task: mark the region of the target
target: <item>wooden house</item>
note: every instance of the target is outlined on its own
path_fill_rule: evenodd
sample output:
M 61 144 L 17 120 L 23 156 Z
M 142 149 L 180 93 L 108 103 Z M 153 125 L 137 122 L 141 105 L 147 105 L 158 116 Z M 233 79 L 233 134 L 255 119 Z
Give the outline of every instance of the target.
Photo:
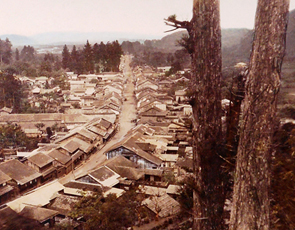
M 14 189 L 15 184 L 13 181 L 13 179 L 6 174 L 0 170 L 0 204 L 4 204 L 2 203 L 9 201 L 13 196 L 14 198 L 15 192 L 15 187 Z
M 157 84 L 149 80 L 144 80 L 143 82 L 139 82 L 136 86 L 136 90 L 138 91 L 143 89 L 146 88 L 150 88 L 155 90 L 159 90 L 157 89 L 159 88 Z
M 42 174 L 41 181 L 43 183 L 56 178 L 57 177 L 56 173 L 56 169 L 53 165 L 53 163 L 54 159 L 47 155 L 43 153 L 39 152 L 39 153 L 29 157 L 25 163 L 32 168 L 38 172 Z
M 146 121 L 150 120 L 153 121 L 162 122 L 164 121 L 167 114 L 167 112 L 160 109 L 156 107 L 150 107 L 143 111 L 138 115 L 139 117 L 142 121 Z
M 27 165 L 26 165 L 15 159 L 0 163 L 0 171 L 1 171 L 10 177 L 14 181 L 15 181 L 18 188 L 20 192 L 26 191 L 35 187 L 39 186 L 42 175 Z
M 124 140 L 120 142 L 113 146 L 108 150 L 106 152 L 107 159 L 109 159 L 119 155 L 121 155 L 133 162 L 137 164 L 142 168 L 159 168 L 161 165 L 162 161 L 157 157 L 152 154 L 148 153 L 144 151 L 135 143 L 136 139 L 131 138 L 127 138 L 127 140 Z
M 149 108 L 154 108 L 152 107 L 158 108 L 163 111 L 166 111 L 167 107 L 166 109 L 166 104 L 163 102 L 155 98 L 150 100 L 144 101 L 140 104 L 138 110 L 139 108 L 139 113 L 140 113 L 147 110 Z
M 69 155 L 65 154 L 60 151 L 56 149 L 54 149 L 49 152 L 48 153 L 49 156 L 54 159 L 54 160 L 53 164 L 55 168 L 56 166 L 57 172 L 57 177 L 59 177 L 65 174 L 67 174 L 71 171 L 73 170 L 73 164 L 72 159 Z
M 127 178 L 127 180 L 134 180 L 136 181 L 140 179 L 144 178 L 144 174 L 143 170 L 139 169 L 137 164 L 129 160 L 123 156 L 122 155 L 118 155 L 118 156 L 112 158 L 104 162 L 103 165 L 105 165 L 109 168 L 111 169 L 118 174 L 123 178 Z

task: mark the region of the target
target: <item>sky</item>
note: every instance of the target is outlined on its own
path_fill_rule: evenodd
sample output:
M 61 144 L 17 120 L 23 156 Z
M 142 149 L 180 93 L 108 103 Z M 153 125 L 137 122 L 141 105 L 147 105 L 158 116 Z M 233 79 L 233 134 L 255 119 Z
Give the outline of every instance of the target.
M 164 19 L 170 15 L 175 14 L 179 20 L 190 20 L 192 16 L 192 4 L 193 0 L 0 0 L 0 19 L 1 23 L 0 30 L 0 35 L 7 34 L 15 34 L 29 36 L 41 33 L 54 32 L 116 32 L 133 33 L 158 37 L 162 37 L 166 35 L 164 31 L 171 29 L 164 24 Z M 254 25 L 254 20 L 257 0 L 220 0 L 221 28 L 247 28 L 252 29 Z M 290 10 L 295 9 L 295 0 L 291 0 L 290 5 Z

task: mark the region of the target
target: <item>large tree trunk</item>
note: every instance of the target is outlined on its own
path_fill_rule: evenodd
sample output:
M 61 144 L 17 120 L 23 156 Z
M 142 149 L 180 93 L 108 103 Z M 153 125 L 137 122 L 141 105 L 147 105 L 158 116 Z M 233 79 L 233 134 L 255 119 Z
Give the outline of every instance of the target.
M 249 69 L 249 73 L 247 77 L 245 97 L 243 104 L 242 123 L 240 139 L 238 150 L 234 190 L 230 224 L 230 229 L 234 230 L 241 229 L 270 229 L 270 220 L 269 216 L 270 210 L 269 192 L 270 182 L 270 163 L 272 138 L 274 130 L 274 124 L 277 100 L 277 95 L 280 87 L 281 67 L 285 49 L 285 44 L 287 20 L 289 4 L 289 0 L 259 0 L 256 14 L 255 29 L 255 33 Z
M 222 225 L 222 216 L 224 199 L 221 187 L 221 158 L 218 156 L 220 147 L 221 137 L 221 92 L 220 88 L 221 76 L 221 35 L 219 13 L 219 0 L 194 0 L 193 5 L 193 17 L 190 23 L 189 33 L 192 44 L 192 65 L 194 86 L 193 113 L 195 122 L 194 139 L 194 170 L 196 178 L 196 188 L 194 192 L 194 229 L 207 229 L 219 229 Z

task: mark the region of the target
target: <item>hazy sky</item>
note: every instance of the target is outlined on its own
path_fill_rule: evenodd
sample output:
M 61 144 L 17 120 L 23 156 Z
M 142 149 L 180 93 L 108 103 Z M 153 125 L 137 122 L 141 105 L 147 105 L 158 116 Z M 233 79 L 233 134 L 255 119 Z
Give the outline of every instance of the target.
M 71 31 L 76 32 L 126 32 L 150 35 L 161 37 L 165 35 L 164 31 L 169 29 L 164 23 L 163 19 L 173 14 L 177 15 L 178 19 L 183 20 L 190 20 L 192 13 L 192 4 L 193 0 L 0 0 L 0 19 L 1 23 L 0 30 L 0 35 L 7 34 L 33 35 L 38 33 Z M 257 0 L 220 0 L 221 16 L 221 28 L 253 28 Z M 295 0 L 291 0 L 290 10 L 295 9 Z

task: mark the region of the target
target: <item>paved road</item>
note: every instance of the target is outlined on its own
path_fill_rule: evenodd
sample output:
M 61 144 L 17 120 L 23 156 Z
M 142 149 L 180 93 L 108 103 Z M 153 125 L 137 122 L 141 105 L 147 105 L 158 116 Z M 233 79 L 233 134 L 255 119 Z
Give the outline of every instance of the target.
M 86 174 L 86 173 L 102 164 L 106 160 L 106 156 L 104 154 L 105 151 L 120 140 L 127 132 L 135 126 L 135 123 L 130 122 L 137 117 L 136 112 L 136 103 L 134 95 L 134 86 L 132 82 L 132 72 L 129 64 L 130 64 L 131 59 L 129 56 L 125 56 L 123 60 L 124 62 L 124 68 L 123 73 L 126 80 L 126 84 L 124 86 L 124 90 L 123 94 L 126 99 L 123 103 L 121 112 L 119 118 L 118 130 L 114 136 L 109 140 L 103 148 L 99 150 L 95 153 L 88 159 L 80 165 L 74 171 L 63 177 L 59 179 L 60 183 L 64 184 L 71 180 L 72 180 Z

